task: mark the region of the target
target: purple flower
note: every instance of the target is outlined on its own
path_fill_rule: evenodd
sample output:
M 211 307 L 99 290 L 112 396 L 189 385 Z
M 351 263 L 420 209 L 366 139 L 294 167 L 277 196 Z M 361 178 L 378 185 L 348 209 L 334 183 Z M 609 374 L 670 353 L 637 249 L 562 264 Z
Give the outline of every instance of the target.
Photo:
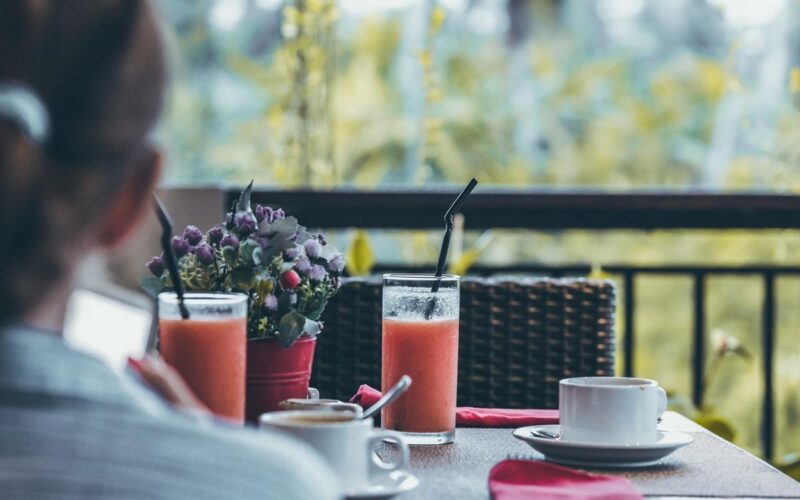
M 164 264 L 162 258 L 158 256 L 154 256 L 150 261 L 148 261 L 146 265 L 149 271 L 156 277 L 160 278 L 163 274 L 165 269 Z
M 309 259 L 305 255 L 301 255 L 297 260 L 295 264 L 295 268 L 302 273 L 307 273 L 311 270 L 311 265 Z
M 171 244 L 173 252 L 176 258 L 179 258 L 189 253 L 190 247 L 189 243 L 181 237 L 175 235 L 172 239 Z
M 255 217 L 251 213 L 243 212 L 236 215 L 235 220 L 235 225 L 237 229 L 242 236 L 245 236 L 255 231 L 257 226 L 257 222 Z
M 197 227 L 192 225 L 188 225 L 185 229 L 183 233 L 183 237 L 190 245 L 195 246 L 199 244 L 202 241 L 203 235 L 202 231 Z
M 209 265 L 213 263 L 215 258 L 214 251 L 212 247 L 206 243 L 202 243 L 196 247 L 195 251 L 195 255 L 197 259 L 201 264 L 205 265 Z
M 218 226 L 213 228 L 209 230 L 207 235 L 209 243 L 214 244 L 218 244 L 222 240 L 224 236 L 224 232 L 222 228 Z
M 264 208 L 263 206 L 257 204 L 254 209 L 253 212 L 258 223 L 262 222 L 265 219 Z
M 263 307 L 269 311 L 274 311 L 278 309 L 278 300 L 276 296 L 271 293 L 264 298 Z
M 298 258 L 301 254 L 301 247 L 296 245 L 285 250 L 285 257 L 289 260 L 294 260 Z
M 320 244 L 323 246 L 327 245 L 327 241 L 322 233 L 320 233 L 316 235 L 316 237 Z
M 269 223 L 271 223 L 274 219 L 274 212 L 272 208 L 268 207 L 264 206 L 266 207 L 262 207 L 262 211 L 264 219 L 265 220 Z
M 229 233 L 230 234 L 225 235 L 220 242 L 221 247 L 231 247 L 235 249 L 239 248 L 239 242 L 238 238 L 234 235 Z
M 256 236 L 255 239 L 258 244 L 263 248 L 261 249 L 265 249 L 270 246 L 271 241 L 269 237 L 265 236 Z
M 320 265 L 313 265 L 308 273 L 309 278 L 313 281 L 322 281 L 325 277 L 327 273 L 324 268 Z
M 322 247 L 320 243 L 315 239 L 308 239 L 304 244 L 304 248 L 306 253 L 309 257 L 314 258 L 321 256 Z
M 328 266 L 329 270 L 333 273 L 339 274 L 344 270 L 345 264 L 344 258 L 342 254 L 336 254 L 330 258 L 328 262 Z
M 285 213 L 282 209 L 278 208 L 280 209 L 275 210 L 273 214 L 272 221 L 282 219 L 286 218 L 285 217 Z

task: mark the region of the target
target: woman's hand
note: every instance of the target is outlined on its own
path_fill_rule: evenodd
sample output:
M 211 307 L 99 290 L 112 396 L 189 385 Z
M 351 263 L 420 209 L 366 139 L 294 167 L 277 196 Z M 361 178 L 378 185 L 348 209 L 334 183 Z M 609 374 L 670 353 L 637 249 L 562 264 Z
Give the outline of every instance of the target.
M 159 357 L 148 355 L 139 360 L 128 358 L 128 364 L 141 378 L 151 388 L 168 402 L 178 409 L 184 411 L 195 414 L 201 414 L 210 416 L 210 411 L 195 395 L 177 371 L 168 365 Z

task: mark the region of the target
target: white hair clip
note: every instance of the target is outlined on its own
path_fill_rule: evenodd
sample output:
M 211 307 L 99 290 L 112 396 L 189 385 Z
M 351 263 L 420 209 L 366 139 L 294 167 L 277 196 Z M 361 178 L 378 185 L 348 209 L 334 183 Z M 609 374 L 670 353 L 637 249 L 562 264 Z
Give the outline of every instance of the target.
M 43 103 L 29 88 L 16 84 L 0 84 L 0 120 L 5 119 L 11 121 L 25 132 L 31 140 L 40 144 L 44 143 L 48 139 L 50 124 L 49 115 Z

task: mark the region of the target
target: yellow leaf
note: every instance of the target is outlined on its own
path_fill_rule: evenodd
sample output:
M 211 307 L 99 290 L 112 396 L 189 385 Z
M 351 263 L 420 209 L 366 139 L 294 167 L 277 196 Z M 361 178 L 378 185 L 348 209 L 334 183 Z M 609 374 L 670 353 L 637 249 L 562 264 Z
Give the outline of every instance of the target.
M 283 121 L 283 111 L 277 106 L 273 106 L 268 112 L 267 116 L 267 120 L 268 124 L 272 127 L 277 127 L 281 125 Z
M 800 480 L 800 457 L 795 453 L 793 453 L 788 455 L 781 460 L 775 465 L 783 472 L 796 480 Z
M 599 263 L 594 263 L 588 276 L 588 278 L 593 279 L 603 280 L 610 279 L 611 275 L 604 271 L 602 267 Z
M 790 93 L 793 94 L 800 92 L 800 68 L 793 68 L 790 73 L 789 90 Z
M 486 231 L 472 246 L 463 252 L 459 259 L 449 265 L 449 273 L 461 276 L 465 276 L 469 270 L 483 253 L 486 248 L 492 239 L 491 231 Z
M 736 436 L 736 432 L 731 423 L 727 420 L 712 413 L 704 412 L 694 418 L 695 422 L 722 438 L 732 442 Z
M 326 11 L 323 21 L 330 24 L 338 20 L 339 16 L 339 12 L 337 8 L 336 8 L 334 4 L 330 4 L 328 9 Z
M 441 130 L 443 126 L 443 120 L 439 118 L 435 117 L 429 117 L 424 119 L 423 124 L 425 129 L 427 133 L 434 133 Z
M 443 8 L 438 6 L 434 8 L 431 14 L 429 29 L 429 33 L 431 37 L 436 35 L 441 29 L 444 23 L 446 16 L 446 14 Z
M 288 6 L 283 9 L 283 14 L 285 22 L 296 24 L 301 24 L 302 15 L 300 11 L 296 8 L 292 6 Z
M 545 76 L 554 73 L 557 69 L 557 63 L 551 51 L 539 48 L 535 46 L 532 50 L 531 59 L 531 63 L 534 73 L 538 76 Z
M 310 12 L 318 12 L 324 9 L 324 4 L 322 0 L 307 0 L 306 6 Z
M 431 103 L 440 101 L 443 97 L 443 93 L 441 89 L 435 88 L 429 90 L 426 97 L 426 100 Z
M 422 50 L 419 54 L 419 60 L 421 65 L 423 69 L 427 69 L 431 67 L 432 61 L 432 56 L 429 50 Z
M 697 75 L 699 87 L 702 94 L 709 100 L 716 103 L 723 95 L 725 88 L 725 81 L 726 75 L 725 68 L 713 61 L 709 60 L 702 60 L 698 62 Z
M 369 274 L 375 263 L 374 254 L 365 231 L 361 230 L 356 230 L 352 241 L 347 253 L 347 265 L 350 276 L 361 276 Z

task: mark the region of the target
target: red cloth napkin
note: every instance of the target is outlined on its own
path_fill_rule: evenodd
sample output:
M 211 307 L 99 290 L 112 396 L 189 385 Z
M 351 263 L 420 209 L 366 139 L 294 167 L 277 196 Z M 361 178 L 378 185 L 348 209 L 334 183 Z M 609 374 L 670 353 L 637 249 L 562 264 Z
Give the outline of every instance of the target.
M 545 425 L 558 423 L 558 410 L 518 409 L 498 409 L 467 407 L 458 407 L 456 411 L 456 425 L 462 427 L 520 427 L 530 425 Z M 382 396 L 381 392 L 363 383 L 359 388 L 357 392 L 349 401 L 366 408 L 374 404 Z
M 489 489 L 492 500 L 525 500 L 534 498 L 540 500 L 587 499 L 594 500 L 639 500 L 643 498 L 628 480 L 622 477 L 593 474 L 534 460 L 505 460 L 495 465 L 491 470 L 489 476 Z

